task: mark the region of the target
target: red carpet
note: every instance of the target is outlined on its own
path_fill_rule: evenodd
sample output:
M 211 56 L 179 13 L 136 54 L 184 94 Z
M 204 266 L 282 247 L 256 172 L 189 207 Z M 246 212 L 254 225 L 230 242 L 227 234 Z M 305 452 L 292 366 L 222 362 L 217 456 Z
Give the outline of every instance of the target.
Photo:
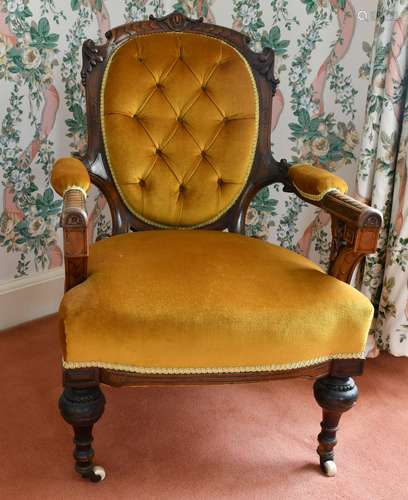
M 187 500 L 212 499 L 303 499 L 408 499 L 408 359 L 385 356 L 368 362 L 365 376 L 359 378 L 360 400 L 358 406 L 343 417 L 337 450 L 337 478 L 326 478 L 319 471 L 315 437 L 319 430 L 320 412 L 312 394 L 312 382 L 305 380 L 290 380 L 249 385 L 158 388 L 105 388 L 107 410 L 96 428 L 95 443 L 97 462 L 105 467 L 108 475 L 104 483 L 92 484 L 83 480 L 73 472 L 71 432 L 58 413 L 57 400 L 61 392 L 60 357 L 55 318 L 46 318 L 0 334 L 1 391 L 0 396 L 0 450 L 1 456 L 0 499 L 56 500 L 93 499 L 167 499 Z

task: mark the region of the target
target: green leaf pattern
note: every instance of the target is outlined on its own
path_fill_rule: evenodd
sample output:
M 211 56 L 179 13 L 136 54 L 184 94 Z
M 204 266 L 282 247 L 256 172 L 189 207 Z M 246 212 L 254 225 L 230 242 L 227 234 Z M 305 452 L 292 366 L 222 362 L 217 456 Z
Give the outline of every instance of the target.
M 376 313 L 372 328 L 370 343 L 373 356 L 380 349 L 385 349 L 396 355 L 408 355 L 408 210 L 407 206 L 408 138 L 408 100 L 407 96 L 408 52 L 408 4 L 400 0 L 381 0 L 379 4 L 375 36 L 373 46 L 366 46 L 364 50 L 372 58 L 366 117 L 357 176 L 357 188 L 360 198 L 370 203 L 384 213 L 384 225 L 381 232 L 377 253 L 367 258 L 360 277 L 360 288 L 373 302 L 376 307 Z M 405 30 L 400 31 L 400 26 L 405 26 Z

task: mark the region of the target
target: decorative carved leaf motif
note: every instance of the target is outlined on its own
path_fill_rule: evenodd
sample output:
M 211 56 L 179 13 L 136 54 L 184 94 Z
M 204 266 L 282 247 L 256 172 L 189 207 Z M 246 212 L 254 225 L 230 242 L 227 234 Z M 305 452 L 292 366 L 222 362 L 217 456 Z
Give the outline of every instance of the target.
M 203 18 L 196 19 L 192 19 L 187 17 L 183 14 L 179 12 L 174 12 L 162 18 L 158 18 L 151 16 L 148 18 L 152 21 L 156 21 L 157 23 L 166 25 L 170 29 L 176 31 L 181 31 L 187 29 L 191 25 L 197 24 L 203 22 Z
M 81 78 L 83 85 L 86 85 L 87 76 L 98 63 L 102 63 L 105 58 L 101 51 L 101 48 L 97 46 L 93 40 L 88 39 L 84 42 L 82 51 L 83 55 L 83 65 L 81 73 Z

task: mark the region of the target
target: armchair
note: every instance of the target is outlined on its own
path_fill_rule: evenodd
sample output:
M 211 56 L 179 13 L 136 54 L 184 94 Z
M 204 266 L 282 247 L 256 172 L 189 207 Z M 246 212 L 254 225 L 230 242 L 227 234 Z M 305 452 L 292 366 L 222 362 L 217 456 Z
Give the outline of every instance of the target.
M 335 475 L 334 449 L 339 418 L 356 403 L 358 392 L 353 376 L 362 374 L 365 343 L 373 313 L 371 302 L 348 284 L 357 263 L 367 254 L 375 250 L 382 219 L 379 212 L 347 196 L 344 180 L 311 165 L 289 165 L 272 157 L 270 140 L 272 99 L 276 86 L 273 51 L 251 52 L 246 35 L 174 13 L 166 17 L 123 25 L 106 33 L 107 42 L 99 47 L 89 40 L 84 43 L 82 79 L 86 92 L 88 127 L 88 148 L 84 157 L 59 159 L 52 172 L 52 184 L 64 200 L 61 222 L 64 233 L 66 291 L 60 307 L 64 390 L 58 404 L 63 417 L 74 429 L 76 471 L 93 482 L 104 478 L 105 471 L 93 463 L 92 428 L 103 413 L 105 401 L 100 385 L 122 386 L 254 382 L 291 377 L 314 377 L 314 396 L 324 412 L 317 448 L 323 473 Z M 244 236 L 246 211 L 252 198 L 261 188 L 275 182 L 283 183 L 284 189 L 331 213 L 333 237 L 329 274 L 307 259 L 277 246 Z M 113 236 L 88 246 L 85 199 L 91 181 L 105 194 L 112 215 Z

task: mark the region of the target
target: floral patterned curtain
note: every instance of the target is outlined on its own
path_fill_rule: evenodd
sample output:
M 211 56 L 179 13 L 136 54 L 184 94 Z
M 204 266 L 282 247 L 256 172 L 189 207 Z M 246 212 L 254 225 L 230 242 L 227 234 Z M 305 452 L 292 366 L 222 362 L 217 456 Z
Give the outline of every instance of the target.
M 384 222 L 377 253 L 366 260 L 362 273 L 360 288 L 375 304 L 377 312 L 368 346 L 369 355 L 374 356 L 382 349 L 390 351 L 393 355 L 408 355 L 408 214 L 407 199 L 408 139 L 408 9 L 407 0 L 381 0 L 378 7 L 377 22 L 372 55 L 371 84 L 369 89 L 366 116 L 366 122 L 362 142 L 361 157 L 357 174 L 357 194 L 364 201 L 381 210 L 384 215 Z

